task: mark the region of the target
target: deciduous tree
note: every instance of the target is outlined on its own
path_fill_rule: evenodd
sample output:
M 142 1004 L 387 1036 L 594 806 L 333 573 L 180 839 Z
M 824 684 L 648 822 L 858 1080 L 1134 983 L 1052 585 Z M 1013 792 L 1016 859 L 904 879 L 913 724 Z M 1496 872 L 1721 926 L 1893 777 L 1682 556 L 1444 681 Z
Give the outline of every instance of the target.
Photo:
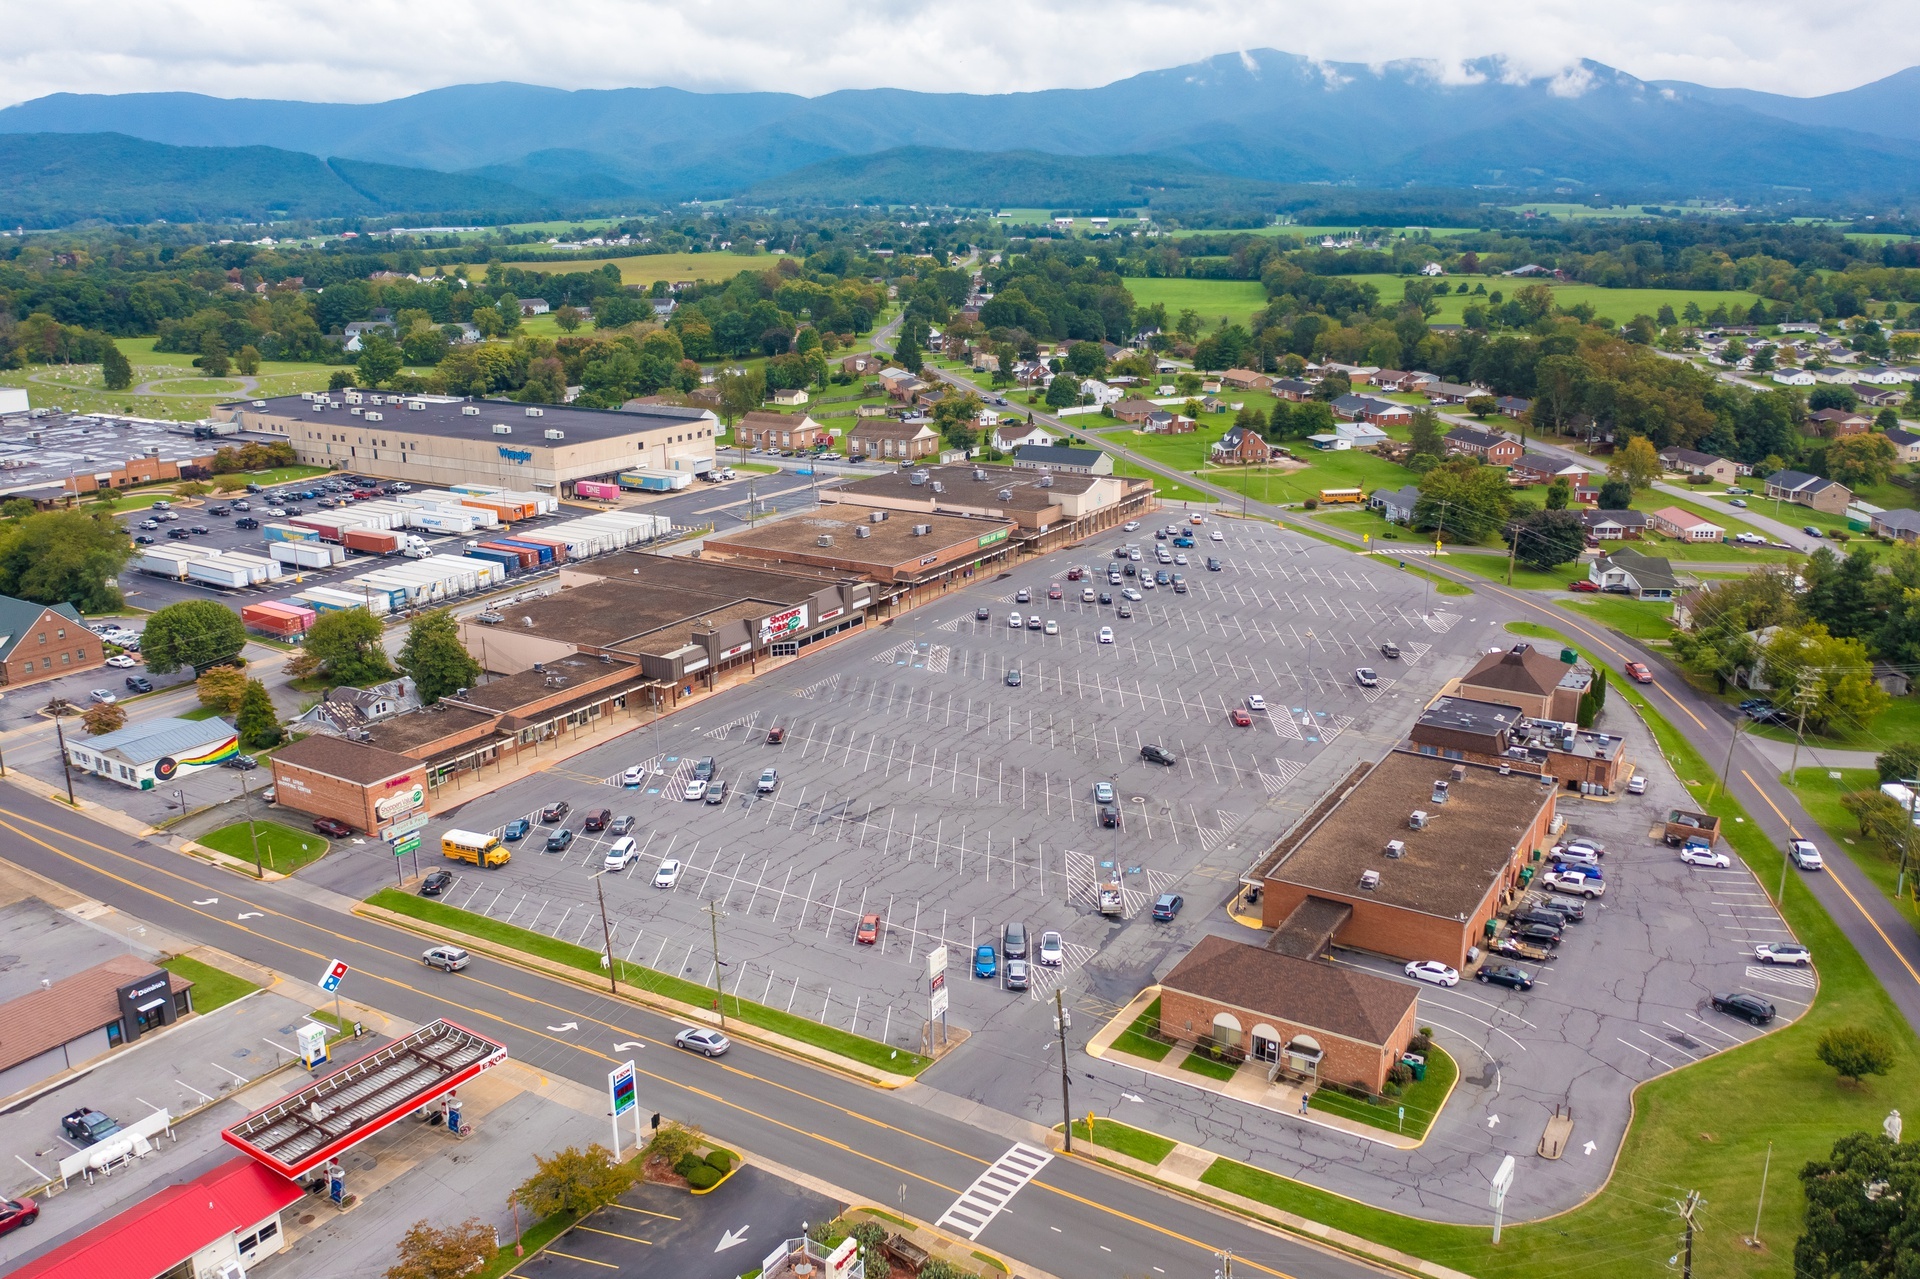
M 1794 1248 L 1793 1271 L 1804 1279 L 1903 1279 L 1912 1273 L 1920 1243 L 1920 1142 L 1896 1142 L 1881 1133 L 1856 1132 L 1836 1140 L 1828 1159 L 1809 1161 L 1800 1174 L 1806 1205 L 1803 1231 Z
M 125 726 L 128 718 L 126 710 L 116 703 L 101 703 L 90 706 L 82 716 L 82 724 L 90 735 L 98 736 L 116 731 Z
M 383 385 L 394 377 L 403 368 L 403 354 L 398 346 L 378 330 L 369 330 L 362 334 L 360 353 L 355 367 L 359 386 L 370 389 Z
M 232 715 L 240 706 L 250 681 L 239 667 L 228 665 L 218 665 L 207 670 L 196 679 L 196 691 L 200 704 L 222 715 Z
M 109 344 L 102 352 L 102 370 L 105 388 L 109 390 L 124 390 L 132 385 L 132 366 L 125 355 L 116 344 Z
M 1513 548 L 1518 562 L 1538 572 L 1548 572 L 1577 558 L 1585 546 L 1584 526 L 1578 513 L 1563 508 L 1534 511 L 1512 522 L 1506 529 L 1506 539 Z
M 1607 465 L 1609 477 L 1624 480 L 1634 492 L 1650 489 L 1663 473 L 1663 466 L 1652 443 L 1643 436 L 1635 436 L 1614 454 Z
M 462 1279 L 483 1268 L 498 1255 L 499 1247 L 493 1228 L 477 1216 L 450 1227 L 435 1227 L 423 1219 L 413 1224 L 398 1245 L 398 1259 L 385 1273 L 385 1279 Z
M 616 1162 L 611 1152 L 596 1142 L 583 1151 L 572 1146 L 548 1156 L 535 1156 L 536 1172 L 515 1191 L 518 1202 L 539 1218 L 563 1212 L 577 1218 L 613 1200 L 633 1183 L 635 1173 L 631 1168 Z
M 394 671 L 382 644 L 384 629 L 379 620 L 362 608 L 350 608 L 320 614 L 307 637 L 306 650 L 319 659 L 328 678 L 336 684 L 358 687 L 392 677 Z
M 450 612 L 443 609 L 423 615 L 411 624 L 408 637 L 398 655 L 400 668 L 413 679 L 422 704 L 431 705 L 456 689 L 472 687 L 481 673 L 480 663 L 461 645 L 456 624 Z
M 1881 1032 L 1866 1026 L 1850 1025 L 1831 1028 L 1823 1033 L 1816 1046 L 1816 1056 L 1843 1078 L 1859 1083 L 1866 1075 L 1882 1075 L 1888 1073 L 1896 1062 L 1897 1054 L 1893 1041 Z
M 245 629 L 238 616 L 223 605 L 210 600 L 191 600 L 165 606 L 149 617 L 142 636 L 142 652 L 149 670 L 163 675 L 186 666 L 198 670 L 238 657 L 246 642 Z

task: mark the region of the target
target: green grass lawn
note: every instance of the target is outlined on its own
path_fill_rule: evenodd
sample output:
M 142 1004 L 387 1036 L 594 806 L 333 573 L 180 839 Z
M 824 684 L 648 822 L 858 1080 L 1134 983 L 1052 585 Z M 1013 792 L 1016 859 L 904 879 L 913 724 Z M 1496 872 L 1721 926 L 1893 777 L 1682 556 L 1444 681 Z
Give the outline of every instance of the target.
M 382 889 L 367 899 L 369 904 L 431 924 L 438 924 L 502 946 L 599 976 L 604 972 L 600 952 L 393 889 Z M 728 1017 L 810 1044 L 847 1059 L 897 1074 L 916 1075 L 932 1061 L 918 1054 L 729 994 L 725 1008 Z M 711 988 L 620 960 L 618 980 L 692 1006 L 710 1008 L 714 998 Z
M 1176 278 L 1135 278 L 1123 280 L 1138 306 L 1165 305 L 1170 324 L 1177 319 L 1182 310 L 1191 309 L 1197 312 L 1208 332 L 1217 328 L 1223 315 L 1233 322 L 1244 324 L 1267 305 L 1265 290 L 1258 281 L 1215 280 Z
M 1716 291 L 1677 289 L 1612 289 L 1590 284 L 1548 284 L 1557 305 L 1564 308 L 1590 302 L 1596 314 L 1622 324 L 1639 314 L 1657 316 L 1661 304 L 1671 305 L 1678 316 L 1688 301 L 1696 301 L 1706 313 L 1723 304 L 1744 310 L 1756 300 L 1756 295 L 1743 291 Z M 1436 300 L 1439 308 L 1429 322 L 1462 323 L 1464 308 L 1470 303 L 1487 303 L 1487 295 L 1460 294 L 1456 291 Z M 1375 285 L 1382 301 L 1391 304 L 1401 300 L 1408 277 L 1388 274 L 1363 274 L 1344 278 Z M 1539 282 L 1522 279 L 1475 279 L 1467 283 L 1484 283 L 1489 291 L 1499 291 L 1510 301 L 1522 287 Z M 1442 277 L 1456 290 L 1466 277 Z M 1182 281 L 1178 283 L 1211 283 Z
M 1661 641 L 1669 640 L 1674 632 L 1671 618 L 1673 605 L 1669 602 L 1606 598 L 1600 599 L 1558 600 L 1558 604 L 1594 623 L 1611 628 L 1635 639 Z
M 1392 553 L 1395 544 L 1431 550 L 1432 538 L 1402 525 L 1390 522 L 1379 512 L 1361 507 L 1326 507 L 1310 517 L 1315 522 L 1344 530 L 1355 535 L 1368 534 L 1374 543 L 1386 545 L 1384 553 Z M 1481 544 L 1491 548 L 1498 545 L 1497 539 L 1490 538 Z
M 1559 632 L 1541 624 L 1527 621 L 1510 621 L 1505 624 L 1505 628 L 1508 632 L 1527 637 L 1564 643 L 1564 636 Z
M 219 828 L 197 838 L 196 842 L 251 864 L 255 861 L 254 837 L 257 836 L 260 863 L 267 869 L 284 874 L 293 872 L 326 854 L 330 842 L 318 833 L 300 831 L 271 821 L 257 820 L 252 825 L 254 835 L 250 836 L 248 823 L 243 821 Z
M 1218 1061 L 1197 1051 L 1190 1052 L 1182 1062 L 1180 1068 L 1220 1082 L 1225 1082 L 1233 1077 L 1238 1068 L 1234 1063 Z
M 1416 481 L 1415 473 L 1364 450 L 1319 451 L 1305 445 L 1294 448 L 1299 462 L 1306 464 L 1300 469 L 1285 471 L 1269 467 L 1239 468 L 1211 468 L 1204 473 L 1207 481 L 1244 493 L 1253 500 L 1274 503 L 1300 503 L 1310 499 L 1317 501 L 1322 489 L 1359 488 L 1369 492 L 1379 487 L 1397 488 Z
M 1584 568 L 1573 564 L 1564 565 L 1549 573 L 1541 573 L 1517 563 L 1513 566 L 1512 585 L 1517 590 L 1566 590 L 1570 581 L 1585 576 Z M 1506 584 L 1508 571 L 1508 558 L 1503 555 L 1471 553 L 1448 554 L 1441 562 L 1448 569 L 1462 570 Z
M 1421 1138 L 1438 1114 L 1458 1076 L 1458 1068 L 1452 1057 L 1436 1046 L 1427 1056 L 1426 1078 L 1409 1083 L 1399 1099 L 1385 1098 L 1378 1104 L 1353 1098 L 1326 1088 L 1317 1089 L 1311 1095 L 1308 1108 L 1350 1119 L 1378 1128 Z M 1399 1116 L 1404 1109 L 1404 1122 Z
M 1894 901 L 1910 924 L 1920 929 L 1920 903 L 1916 903 L 1916 876 L 1910 872 L 1904 895 L 1894 896 L 1898 882 L 1899 858 L 1859 834 L 1858 824 L 1841 802 L 1843 796 L 1855 791 L 1877 789 L 1879 781 L 1876 769 L 1828 769 L 1820 767 L 1801 767 L 1784 780 L 1829 838 L 1822 849 L 1823 858 L 1842 853 L 1889 899 Z
M 1868 723 L 1860 724 L 1836 720 L 1823 732 L 1807 731 L 1805 740 L 1812 747 L 1835 747 L 1879 752 L 1894 742 L 1920 739 L 1920 696 L 1892 697 L 1886 707 Z M 1747 731 L 1779 741 L 1793 741 L 1795 736 L 1793 728 L 1753 725 Z M 1741 695 L 1736 691 L 1723 695 L 1723 700 L 1733 702 Z
M 1088 1142 L 1154 1165 L 1160 1164 L 1173 1150 L 1178 1143 L 1160 1136 L 1107 1118 L 1097 1118 L 1090 1133 L 1086 1119 L 1074 1120 L 1073 1135 L 1076 1141 Z
M 623 284 L 651 285 L 654 280 L 691 280 L 717 283 L 729 280 L 743 270 L 774 270 L 782 255 L 763 254 L 745 255 L 728 252 L 665 254 L 610 259 L 583 257 L 577 260 L 502 263 L 545 273 L 565 273 L 596 270 L 610 262 L 619 267 Z M 467 265 L 467 276 L 477 283 L 485 280 L 490 266 L 482 263 Z M 511 247 L 502 246 L 502 254 L 511 254 Z M 456 268 L 449 266 L 443 269 L 449 273 Z M 528 246 L 536 251 L 544 246 Z
M 244 979 L 187 956 L 174 956 L 162 961 L 161 967 L 193 983 L 192 1001 L 195 1012 L 206 1014 L 233 1002 L 261 988 Z
M 1151 1037 L 1151 1032 L 1158 1028 L 1161 1003 L 1156 997 L 1112 1043 L 1112 1049 L 1157 1062 L 1162 1061 L 1171 1052 L 1172 1046 Z
M 1173 481 L 1130 460 L 1115 458 L 1114 474 L 1119 476 L 1152 480 L 1157 494 L 1162 502 L 1214 503 L 1218 500 L 1216 496 L 1177 481 Z

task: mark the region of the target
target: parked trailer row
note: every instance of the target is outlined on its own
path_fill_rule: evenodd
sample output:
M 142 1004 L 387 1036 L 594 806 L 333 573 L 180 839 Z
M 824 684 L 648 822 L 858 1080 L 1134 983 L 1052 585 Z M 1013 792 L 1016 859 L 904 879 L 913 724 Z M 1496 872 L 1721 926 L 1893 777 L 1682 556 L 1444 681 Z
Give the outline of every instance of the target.
M 272 542 L 269 548 L 271 558 L 282 564 L 304 570 L 329 568 L 344 562 L 346 558 L 346 549 L 340 545 L 322 541 L 307 542 Z
M 293 638 L 304 634 L 312 628 L 316 615 L 313 609 L 289 603 L 269 601 L 244 605 L 240 611 L 243 623 L 248 629 L 262 632 L 281 639 Z

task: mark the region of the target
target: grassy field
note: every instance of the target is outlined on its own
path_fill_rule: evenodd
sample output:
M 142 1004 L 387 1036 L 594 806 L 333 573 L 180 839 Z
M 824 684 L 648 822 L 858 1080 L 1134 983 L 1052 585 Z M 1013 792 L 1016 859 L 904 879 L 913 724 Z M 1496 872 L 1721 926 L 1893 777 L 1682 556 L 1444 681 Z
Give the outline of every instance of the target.
M 254 837 L 257 837 L 260 862 L 269 870 L 284 874 L 291 873 L 325 855 L 330 841 L 316 833 L 304 832 L 273 822 L 258 820 L 252 823 L 252 837 L 247 822 L 243 821 L 219 828 L 197 838 L 198 843 L 248 863 L 255 861 Z
M 1177 1143 L 1161 1136 L 1109 1119 L 1095 1118 L 1091 1131 L 1085 1119 L 1073 1121 L 1073 1136 L 1076 1141 L 1088 1142 L 1151 1164 L 1159 1164 L 1173 1151 Z
M 1835 722 L 1823 734 L 1808 729 L 1805 739 L 1810 747 L 1836 747 L 1877 752 L 1896 742 L 1920 739 L 1920 696 L 1893 697 L 1884 710 L 1866 724 Z M 1749 732 L 1781 741 L 1792 741 L 1795 735 L 1791 727 L 1753 726 Z M 1724 700 L 1735 701 L 1738 695 L 1737 691 L 1726 696 Z
M 1571 580 L 1585 577 L 1585 569 L 1571 564 L 1562 566 L 1550 573 L 1539 573 L 1517 562 L 1512 569 L 1512 587 L 1522 590 L 1565 590 Z M 1506 584 L 1508 573 L 1508 560 L 1505 556 L 1474 553 L 1448 554 L 1443 562 L 1447 568 L 1462 570 Z
M 1379 487 L 1397 488 L 1414 481 L 1414 473 L 1364 450 L 1320 451 L 1307 447 L 1297 459 L 1307 464 L 1303 469 L 1283 473 L 1272 468 L 1215 468 L 1206 473 L 1207 480 L 1260 501 L 1295 503 L 1318 499 L 1321 489 L 1362 488 L 1370 492 Z
M 1749 307 L 1757 298 L 1750 292 L 1671 289 L 1611 289 L 1589 284 L 1550 284 L 1556 305 L 1569 308 L 1584 302 L 1593 305 L 1597 314 L 1622 324 L 1638 314 L 1657 316 L 1660 305 L 1672 305 L 1677 316 L 1691 300 L 1709 313 L 1720 305 Z M 1461 323 L 1465 306 L 1472 302 L 1486 303 L 1487 297 L 1455 292 L 1437 300 L 1439 310 L 1430 318 L 1432 322 Z M 1363 274 L 1349 278 L 1375 285 L 1383 302 L 1396 304 L 1403 296 L 1408 277 L 1389 274 Z M 1485 284 L 1489 291 L 1500 291 L 1507 300 L 1513 298 L 1519 289 L 1535 282 L 1523 278 L 1441 277 L 1456 290 L 1463 281 Z M 1178 281 L 1189 284 L 1213 283 L 1206 281 Z
M 1920 928 L 1920 901 L 1916 901 L 1916 889 L 1920 887 L 1920 876 L 1909 873 L 1904 894 L 1897 896 L 1899 860 L 1860 835 L 1857 822 L 1841 803 L 1842 797 L 1855 791 L 1877 789 L 1879 782 L 1877 770 L 1868 768 L 1836 769 L 1814 766 L 1799 768 L 1786 778 L 1786 783 L 1831 841 L 1831 848 L 1823 848 L 1823 857 L 1842 853 L 1889 899 L 1894 901 L 1909 924 Z
M 1267 300 L 1265 291 L 1258 281 L 1237 281 L 1153 278 L 1128 278 L 1123 281 L 1138 306 L 1165 305 L 1171 323 L 1185 309 L 1195 309 L 1208 331 L 1217 328 L 1223 314 L 1235 322 L 1245 324 L 1251 316 L 1265 307 Z
M 1508 621 L 1503 628 L 1510 633 L 1526 637 L 1560 642 L 1564 642 L 1564 636 L 1558 631 L 1541 624 L 1527 621 Z
M 599 977 L 604 971 L 600 952 L 393 889 L 383 889 L 367 899 L 369 904 L 425 922 L 436 924 Z M 729 994 L 726 1010 L 728 1016 L 877 1069 L 904 1075 L 915 1075 L 932 1063 L 929 1059 L 904 1049 L 893 1049 L 884 1043 Z M 629 985 L 698 1007 L 711 1007 L 714 997 L 711 988 L 621 960 L 617 977 Z
M 195 1012 L 206 1014 L 233 1002 L 260 988 L 254 984 L 189 956 L 174 956 L 162 961 L 161 967 L 193 983 L 192 1001 Z
M 1558 600 L 1558 604 L 1596 624 L 1610 628 L 1638 640 L 1665 641 L 1672 637 L 1672 603 L 1656 601 L 1642 601 L 1623 598 L 1600 599 Z
M 217 379 L 204 377 L 192 364 L 193 354 L 154 351 L 154 338 L 125 338 L 115 340 L 133 367 L 134 385 L 123 391 L 107 391 L 98 365 L 32 365 L 0 372 L 0 385 L 26 388 L 34 407 L 60 406 L 71 411 L 117 413 L 172 420 L 204 418 L 215 404 L 242 397 L 263 398 L 325 388 L 335 365 L 266 361 L 252 379 L 235 375 Z
M 1150 1033 L 1159 1026 L 1160 1000 L 1156 997 L 1112 1043 L 1112 1048 L 1121 1052 L 1158 1062 L 1164 1060 L 1171 1050 L 1171 1045 L 1152 1038 Z
M 504 262 L 499 265 L 546 273 L 560 273 L 596 270 L 610 262 L 619 267 L 623 284 L 649 285 L 656 280 L 689 280 L 715 282 L 730 280 L 742 270 L 763 271 L 773 269 L 781 255 L 765 254 L 744 255 L 729 252 L 667 254 L 617 258 L 587 258 L 554 262 Z M 467 266 L 468 277 L 478 282 L 485 280 L 489 266 L 482 263 Z
M 1326 1088 L 1317 1089 L 1310 1095 L 1309 1108 L 1331 1115 L 1336 1115 L 1378 1128 L 1415 1137 L 1423 1136 L 1445 1102 L 1458 1075 L 1458 1068 L 1452 1057 L 1436 1046 L 1427 1056 L 1427 1078 L 1409 1083 L 1399 1099 L 1386 1098 L 1378 1104 L 1353 1098 Z

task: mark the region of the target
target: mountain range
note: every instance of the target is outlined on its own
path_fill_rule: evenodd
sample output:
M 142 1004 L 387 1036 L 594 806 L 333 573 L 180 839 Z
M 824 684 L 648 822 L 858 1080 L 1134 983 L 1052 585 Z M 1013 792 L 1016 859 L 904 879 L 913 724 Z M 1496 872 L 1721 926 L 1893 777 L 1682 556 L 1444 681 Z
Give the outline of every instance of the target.
M 1183 191 L 1262 198 L 1288 183 L 1495 188 L 1529 196 L 1554 191 L 1662 198 L 1801 194 L 1824 200 L 1885 201 L 1920 190 L 1920 67 L 1844 92 L 1808 98 L 1640 79 L 1591 61 L 1549 77 L 1516 75 L 1500 58 L 1479 59 L 1443 77 L 1431 62 L 1332 63 L 1261 49 L 1134 76 L 1102 87 L 988 95 L 850 89 L 813 98 L 771 92 L 695 93 L 667 87 L 569 91 L 510 83 L 454 86 L 372 105 L 218 98 L 195 94 L 51 95 L 0 110 L 0 158 L 0 221 L 138 220 L 165 208 L 200 216 L 421 211 L 571 209 L 738 195 L 774 200 L 872 200 L 1047 205 L 1164 199 Z M 230 168 L 237 177 L 224 194 L 206 177 Z M 314 161 L 313 186 L 301 188 L 302 157 Z M 85 175 L 111 168 L 91 193 Z

